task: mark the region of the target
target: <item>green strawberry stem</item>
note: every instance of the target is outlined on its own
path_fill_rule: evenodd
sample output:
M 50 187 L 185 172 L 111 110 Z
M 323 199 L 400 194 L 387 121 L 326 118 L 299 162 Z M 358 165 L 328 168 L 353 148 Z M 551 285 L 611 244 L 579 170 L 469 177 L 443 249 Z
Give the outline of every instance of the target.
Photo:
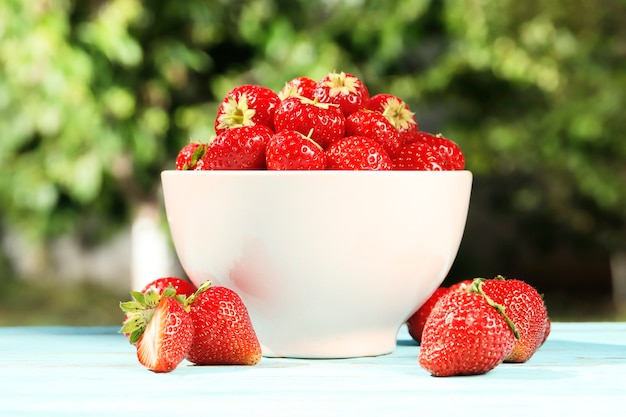
M 149 290 L 144 293 L 137 291 L 131 291 L 132 301 L 120 302 L 120 309 L 126 313 L 126 317 L 118 333 L 129 334 L 129 342 L 134 345 L 144 332 L 147 325 L 153 317 L 155 310 L 161 299 L 165 297 L 170 297 L 174 298 L 188 311 L 187 301 L 184 295 L 176 293 L 176 289 L 171 285 L 160 294 L 154 290 Z
M 207 280 L 202 283 L 198 288 L 195 293 L 194 293 L 187 297 L 183 305 L 188 309 L 189 307 L 196 299 L 201 293 L 207 290 L 211 287 L 212 283 L 210 280 Z
M 482 286 L 485 280 L 484 278 L 475 278 L 467 289 L 467 291 L 479 294 L 483 296 L 488 304 L 492 307 L 497 310 L 500 315 L 504 318 L 507 324 L 513 333 L 516 340 L 520 338 L 519 332 L 517 328 L 513 322 L 506 314 L 504 306 L 495 302 L 487 295 L 483 292 Z

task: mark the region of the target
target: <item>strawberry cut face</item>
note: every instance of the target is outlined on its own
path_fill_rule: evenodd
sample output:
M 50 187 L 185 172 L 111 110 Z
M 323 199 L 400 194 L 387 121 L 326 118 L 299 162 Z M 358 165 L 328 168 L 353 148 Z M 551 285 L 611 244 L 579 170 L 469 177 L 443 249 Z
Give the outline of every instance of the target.
M 140 363 L 154 372 L 169 372 L 175 369 L 185 357 L 191 345 L 194 331 L 191 318 L 178 301 L 171 297 L 162 297 L 137 344 L 137 356 Z

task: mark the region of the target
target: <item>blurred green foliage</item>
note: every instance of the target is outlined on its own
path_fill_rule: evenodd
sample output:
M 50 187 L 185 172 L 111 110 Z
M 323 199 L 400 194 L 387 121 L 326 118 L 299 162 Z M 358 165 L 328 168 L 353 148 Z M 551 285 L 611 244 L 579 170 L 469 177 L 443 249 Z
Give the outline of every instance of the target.
M 623 250 L 626 239 L 626 142 L 623 138 L 626 85 L 626 2 L 622 0 L 556 0 L 552 2 L 500 0 L 246 0 L 5 0 L 0 3 L 0 222 L 40 239 L 79 229 L 90 239 L 98 239 L 129 219 L 139 202 L 158 199 L 160 170 L 172 167 L 177 150 L 190 140 L 210 140 L 216 106 L 228 90 L 242 83 L 261 84 L 279 90 L 288 79 L 302 74 L 318 78 L 335 69 L 362 76 L 372 93 L 387 92 L 401 96 L 411 105 L 423 130 L 438 131 L 459 143 L 467 155 L 467 167 L 480 177 L 516 178 L 515 187 L 501 189 L 507 210 L 529 216 L 540 215 L 574 232 L 587 235 L 610 250 Z

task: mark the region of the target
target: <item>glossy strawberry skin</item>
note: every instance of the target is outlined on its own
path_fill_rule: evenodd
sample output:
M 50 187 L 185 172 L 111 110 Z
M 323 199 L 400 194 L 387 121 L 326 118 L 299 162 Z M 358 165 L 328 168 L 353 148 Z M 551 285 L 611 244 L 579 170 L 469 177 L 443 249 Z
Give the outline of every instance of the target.
M 214 124 L 216 135 L 228 129 L 245 126 L 263 125 L 273 130 L 274 129 L 273 118 L 276 107 L 280 104 L 280 99 L 274 91 L 266 87 L 257 85 L 242 85 L 232 89 L 227 94 L 219 105 Z
M 467 279 L 455 283 L 449 286 L 450 291 L 464 291 L 468 289 L 468 287 L 472 284 L 473 280 L 471 279 Z
M 318 103 L 317 101 L 295 96 L 284 99 L 278 107 L 274 115 L 274 124 L 277 133 L 283 130 L 293 130 L 299 132 L 315 141 L 325 149 L 331 143 L 343 137 L 345 133 L 345 118 L 339 106 L 326 103 Z
M 382 144 L 389 155 L 393 155 L 399 148 L 401 144 L 400 139 L 400 135 L 398 131 L 391 123 L 391 122 L 380 113 L 365 109 L 361 109 L 349 115 L 346 119 L 346 136 L 366 136 L 371 138 Z
M 189 304 L 191 316 L 195 330 L 192 343 L 186 358 L 191 362 L 198 365 L 254 365 L 260 361 L 262 354 L 260 345 L 248 314 L 247 309 L 237 293 L 225 287 L 217 286 L 212 286 L 200 292 Z
M 465 159 L 461 150 L 456 143 L 441 136 L 420 132 L 416 139 L 403 146 L 395 153 L 393 164 L 395 170 L 429 170 L 433 171 L 454 170 L 460 170 L 464 169 L 465 163 Z
M 519 339 L 515 341 L 515 345 L 512 351 L 504 361 L 520 363 L 528 361 L 543 343 L 548 319 L 547 312 L 543 299 L 536 289 L 524 281 L 515 279 L 505 279 L 501 277 L 485 280 L 482 286 L 483 292 L 495 302 L 504 306 L 507 315 L 514 323 L 519 333 Z
M 405 138 L 405 143 L 398 152 L 394 166 L 398 169 L 403 169 L 410 170 L 415 169 L 433 171 L 461 170 L 465 168 L 465 156 L 457 144 L 439 134 L 435 135 L 427 132 L 413 132 Z
M 145 287 L 140 292 L 145 293 L 150 290 L 156 291 L 158 294 L 162 294 L 165 289 L 167 289 L 170 285 L 174 287 L 176 294 L 188 296 L 196 292 L 197 288 L 194 284 L 187 280 L 182 278 L 170 276 L 168 277 L 162 277 L 155 280 L 145 285 Z
M 320 80 L 319 80 L 314 91 L 314 97 L 323 103 L 333 103 L 339 105 L 345 117 L 358 110 L 365 107 L 368 103 L 370 98 L 369 92 L 365 84 L 355 75 L 343 72 L 332 72 Z
M 254 125 L 228 129 L 218 134 L 210 144 L 204 157 L 204 169 L 211 170 L 240 170 L 265 169 L 265 148 L 267 143 L 274 133 L 270 128 L 262 125 Z
M 176 170 L 203 170 L 203 158 L 206 152 L 208 145 L 204 143 L 195 142 L 191 142 L 181 148 L 176 157 Z
M 282 130 L 274 135 L 267 144 L 266 149 L 266 164 L 268 170 L 324 170 L 326 166 L 326 155 L 322 147 L 314 141 L 300 133 L 292 130 Z
M 183 360 L 186 356 L 192 343 L 194 331 L 193 323 L 190 315 L 177 300 L 171 297 L 163 297 L 159 302 L 151 319 L 147 324 L 146 328 L 136 344 L 137 358 L 141 364 L 152 371 L 160 373 L 169 372 L 175 369 Z
M 327 169 L 336 170 L 392 170 L 392 165 L 391 158 L 384 149 L 381 144 L 371 138 L 360 136 L 350 136 L 338 140 L 334 142 L 326 149 L 327 161 Z
M 311 78 L 305 76 L 301 76 L 292 79 L 286 83 L 278 94 L 279 98 L 283 100 L 288 97 L 297 96 L 304 97 L 312 100 L 314 97 L 314 92 L 317 82 Z
M 410 170 L 431 171 L 444 170 L 442 159 L 437 155 L 434 152 L 431 145 L 425 142 L 413 142 L 400 147 L 393 157 L 393 170 Z
M 509 326 L 501 314 L 493 307 L 488 304 L 483 295 L 464 291 L 450 291 L 442 296 L 433 309 L 424 326 L 418 358 L 419 365 L 434 376 L 472 375 L 485 374 L 504 361 L 513 349 L 515 337 Z
M 407 321 L 407 327 L 410 335 L 418 344 L 421 343 L 424 325 L 427 319 L 437 302 L 442 296 L 450 291 L 450 289 L 446 287 L 438 287 L 410 318 Z
M 399 97 L 390 94 L 380 93 L 371 97 L 367 105 L 367 109 L 378 112 L 384 115 L 389 121 L 398 131 L 402 144 L 409 142 L 403 138 L 418 131 L 418 124 L 414 114 L 410 109 L 407 103 Z

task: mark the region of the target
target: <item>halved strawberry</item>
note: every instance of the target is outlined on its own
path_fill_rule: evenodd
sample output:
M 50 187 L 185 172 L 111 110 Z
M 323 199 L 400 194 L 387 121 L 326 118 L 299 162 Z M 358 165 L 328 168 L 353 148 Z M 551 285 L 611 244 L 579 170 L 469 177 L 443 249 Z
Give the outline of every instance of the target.
M 370 99 L 369 92 L 365 84 L 355 75 L 343 72 L 332 72 L 320 80 L 319 80 L 314 91 L 314 97 L 323 103 L 333 103 L 340 106 L 345 117 L 358 110 L 365 107 Z
M 269 141 L 266 147 L 266 164 L 268 170 L 324 170 L 326 166 L 326 156 L 322 147 L 317 143 L 299 132 L 292 130 L 282 130 L 274 135 Z
M 266 87 L 257 85 L 241 85 L 233 89 L 225 96 L 218 109 L 214 126 L 216 134 L 228 129 L 245 126 L 263 125 L 268 127 L 273 130 L 273 118 L 274 112 L 281 100 L 274 91 Z
M 243 302 L 236 292 L 221 286 L 211 286 L 211 281 L 207 281 L 200 286 L 196 293 L 187 299 L 195 330 L 192 344 L 187 355 L 188 360 L 198 365 L 254 365 L 261 360 L 262 351 L 247 310 Z
M 303 97 L 293 96 L 283 100 L 276 110 L 274 116 L 274 124 L 277 133 L 283 130 L 293 130 L 301 133 L 318 143 L 321 147 L 325 148 L 331 143 L 343 137 L 345 132 L 345 117 L 337 104 L 321 103 L 316 99 L 312 100 Z
M 245 126 L 228 129 L 218 134 L 210 144 L 204 157 L 204 168 L 210 170 L 242 170 L 261 169 L 265 168 L 265 148 L 267 143 L 274 133 L 269 127 L 262 125 L 256 125 L 252 126 Z
M 119 333 L 130 333 L 130 343 L 136 346 L 138 361 L 144 366 L 154 372 L 169 372 L 175 369 L 185 358 L 191 346 L 194 332 L 193 322 L 189 313 L 183 306 L 184 301 L 177 296 L 174 288 L 170 286 L 160 295 L 154 290 L 150 290 L 145 293 L 137 292 L 132 292 L 133 301 L 120 303 L 120 308 L 128 315 Z

